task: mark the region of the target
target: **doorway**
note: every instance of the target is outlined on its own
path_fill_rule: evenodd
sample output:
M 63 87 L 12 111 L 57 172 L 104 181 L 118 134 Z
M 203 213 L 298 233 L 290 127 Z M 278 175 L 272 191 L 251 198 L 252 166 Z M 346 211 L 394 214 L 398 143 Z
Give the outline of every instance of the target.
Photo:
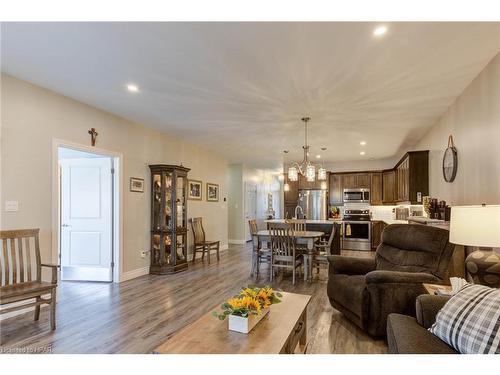
M 245 228 L 245 239 L 247 242 L 253 240 L 251 235 L 248 221 L 257 218 L 257 185 L 254 183 L 246 182 L 245 185 L 245 224 L 244 222 Z
M 116 190 L 114 177 L 116 158 L 108 155 L 59 146 L 57 150 L 59 178 L 59 263 L 61 267 L 61 281 L 87 281 L 110 282 L 114 281 L 115 215 Z

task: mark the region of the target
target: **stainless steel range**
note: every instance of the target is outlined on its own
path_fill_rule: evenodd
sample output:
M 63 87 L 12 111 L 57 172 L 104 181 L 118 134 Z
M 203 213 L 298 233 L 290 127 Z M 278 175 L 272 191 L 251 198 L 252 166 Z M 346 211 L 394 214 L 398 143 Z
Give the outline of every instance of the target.
M 344 213 L 342 227 L 343 225 L 342 248 L 345 249 L 354 250 L 371 251 L 371 222 L 370 211 L 365 209 L 361 210 L 350 209 L 346 209 Z

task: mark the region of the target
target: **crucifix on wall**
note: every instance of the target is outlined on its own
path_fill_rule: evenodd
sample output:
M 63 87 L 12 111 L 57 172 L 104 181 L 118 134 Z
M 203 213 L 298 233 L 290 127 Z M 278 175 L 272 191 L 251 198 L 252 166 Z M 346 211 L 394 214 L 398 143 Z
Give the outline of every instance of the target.
M 96 139 L 98 135 L 95 128 L 91 128 L 88 132 L 91 136 L 91 146 L 95 146 Z

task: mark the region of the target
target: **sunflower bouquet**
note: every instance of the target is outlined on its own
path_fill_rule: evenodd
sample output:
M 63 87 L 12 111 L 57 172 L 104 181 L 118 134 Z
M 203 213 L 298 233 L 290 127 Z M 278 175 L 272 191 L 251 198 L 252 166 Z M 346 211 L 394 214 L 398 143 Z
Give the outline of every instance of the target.
M 280 297 L 283 297 L 279 292 L 275 292 L 271 287 L 267 286 L 261 288 L 257 287 L 247 287 L 240 290 L 239 294 L 227 300 L 221 306 L 223 313 L 213 312 L 214 316 L 221 320 L 223 320 L 229 315 L 244 317 L 248 317 L 251 315 L 260 315 L 262 311 L 267 309 L 271 305 L 281 302 Z

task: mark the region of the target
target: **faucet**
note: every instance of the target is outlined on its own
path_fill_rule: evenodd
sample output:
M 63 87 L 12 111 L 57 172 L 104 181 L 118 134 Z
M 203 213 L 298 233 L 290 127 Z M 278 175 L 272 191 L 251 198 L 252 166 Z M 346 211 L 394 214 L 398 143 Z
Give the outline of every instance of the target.
M 301 206 L 299 205 L 297 205 L 295 209 L 295 218 L 298 219 L 299 219 L 297 212 L 299 208 L 300 209 L 301 215 L 304 216 L 303 210 Z

